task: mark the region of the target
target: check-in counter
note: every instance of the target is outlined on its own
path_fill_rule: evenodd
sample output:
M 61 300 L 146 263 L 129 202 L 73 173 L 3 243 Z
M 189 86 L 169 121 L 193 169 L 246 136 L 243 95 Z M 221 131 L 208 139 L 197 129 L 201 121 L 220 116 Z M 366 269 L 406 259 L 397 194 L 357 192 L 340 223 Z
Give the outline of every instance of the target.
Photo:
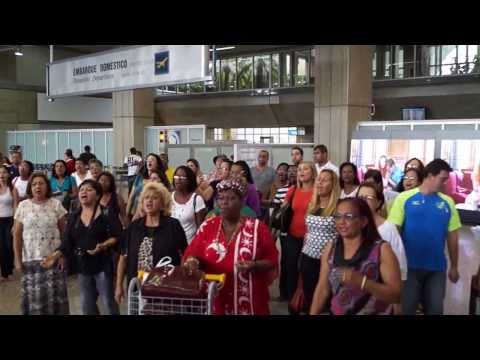
M 463 226 L 459 231 L 459 253 L 458 264 L 460 279 L 455 285 L 447 278 L 446 294 L 444 304 L 444 313 L 447 315 L 469 315 L 469 308 L 471 289 L 471 277 L 477 273 L 480 262 L 480 211 L 458 209 L 460 217 Z

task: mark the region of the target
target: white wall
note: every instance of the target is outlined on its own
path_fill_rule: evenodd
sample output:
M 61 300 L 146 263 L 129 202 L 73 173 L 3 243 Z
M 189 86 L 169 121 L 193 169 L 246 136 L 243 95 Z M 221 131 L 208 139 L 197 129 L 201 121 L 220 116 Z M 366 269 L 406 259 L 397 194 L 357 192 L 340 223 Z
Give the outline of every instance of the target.
M 57 121 L 80 122 L 85 122 L 112 123 L 112 100 L 110 99 L 87 97 L 70 97 L 57 99 L 53 102 L 49 102 L 45 94 L 37 94 L 38 114 L 38 121 Z

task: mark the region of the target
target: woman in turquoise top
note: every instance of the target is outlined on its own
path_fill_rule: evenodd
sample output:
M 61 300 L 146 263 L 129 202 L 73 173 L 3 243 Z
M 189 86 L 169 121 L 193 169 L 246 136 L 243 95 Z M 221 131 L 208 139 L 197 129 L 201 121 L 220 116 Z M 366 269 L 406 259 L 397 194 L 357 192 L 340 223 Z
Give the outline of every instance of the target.
M 50 179 L 50 184 L 52 189 L 52 193 L 54 197 L 60 201 L 67 211 L 69 210 L 71 200 L 75 198 L 78 194 L 76 183 L 73 177 L 67 174 L 67 169 L 65 161 L 61 160 L 57 160 L 54 164 L 52 170 L 52 175 Z

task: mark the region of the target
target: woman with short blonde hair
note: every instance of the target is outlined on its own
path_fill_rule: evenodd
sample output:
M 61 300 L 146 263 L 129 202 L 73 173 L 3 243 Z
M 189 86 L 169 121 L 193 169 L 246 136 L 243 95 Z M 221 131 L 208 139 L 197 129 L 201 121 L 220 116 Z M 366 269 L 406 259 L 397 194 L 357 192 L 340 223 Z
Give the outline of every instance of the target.
M 162 205 L 160 210 L 163 216 L 171 216 L 172 203 L 171 194 L 165 186 L 161 183 L 152 182 L 145 185 L 143 189 L 139 199 L 139 203 L 141 206 L 142 212 L 144 208 L 143 203 L 147 195 L 151 193 L 155 194 L 161 198 Z
M 150 182 L 145 184 L 139 199 L 139 206 L 142 210 L 142 215 L 126 229 L 121 241 L 121 253 L 118 264 L 115 297 L 119 304 L 124 297 L 124 280 L 126 275 L 128 284 L 131 279 L 137 277 L 139 272 L 150 272 L 164 256 L 171 257 L 173 265 L 180 265 L 182 255 L 188 244 L 184 230 L 179 221 L 171 216 L 172 197 L 167 188 L 161 183 Z

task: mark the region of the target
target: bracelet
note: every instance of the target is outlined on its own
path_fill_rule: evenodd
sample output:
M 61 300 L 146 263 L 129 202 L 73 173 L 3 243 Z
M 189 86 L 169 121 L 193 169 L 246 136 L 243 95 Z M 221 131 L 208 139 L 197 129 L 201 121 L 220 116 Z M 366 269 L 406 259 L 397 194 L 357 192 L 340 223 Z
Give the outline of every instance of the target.
M 367 276 L 365 275 L 364 274 L 361 285 L 361 290 L 363 291 L 367 280 Z

